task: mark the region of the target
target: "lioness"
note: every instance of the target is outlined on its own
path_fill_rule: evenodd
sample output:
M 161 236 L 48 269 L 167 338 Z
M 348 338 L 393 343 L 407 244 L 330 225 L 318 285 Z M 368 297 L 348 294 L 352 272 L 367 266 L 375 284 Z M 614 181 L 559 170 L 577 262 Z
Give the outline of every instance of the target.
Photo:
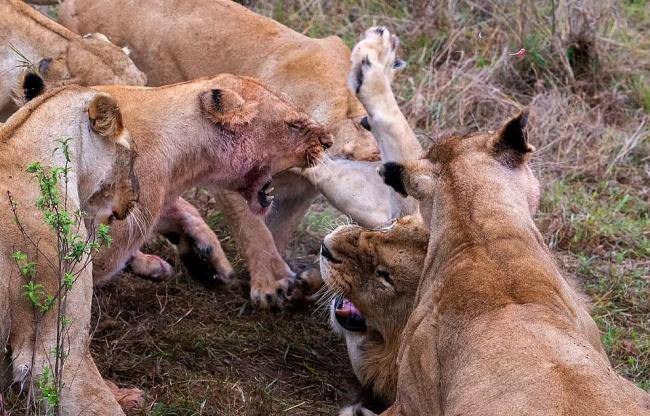
M 499 131 L 445 139 L 433 144 L 422 160 L 385 164 L 380 171 L 385 181 L 396 190 L 419 200 L 421 213 L 430 232 L 427 253 L 413 311 L 404 330 L 399 349 L 396 401 L 384 415 L 494 415 L 515 414 L 538 415 L 650 415 L 650 395 L 615 373 L 604 353 L 595 324 L 564 277 L 560 273 L 532 218 L 538 204 L 539 185 L 528 165 L 533 149 L 527 142 L 525 130 L 527 113 L 522 113 L 505 124 Z
M 170 215 L 168 209 L 181 193 L 194 186 L 200 185 L 215 189 L 227 188 L 240 193 L 248 203 L 246 209 L 257 214 L 264 214 L 270 209 L 273 198 L 270 185 L 272 175 L 293 167 L 309 167 L 317 163 L 332 143 L 331 134 L 320 124 L 311 119 L 284 96 L 274 94 L 265 85 L 254 79 L 224 74 L 213 78 L 208 78 L 156 88 L 118 86 L 100 86 L 93 89 L 110 94 L 118 102 L 123 114 L 124 124 L 138 141 L 138 158 L 135 164 L 135 170 L 141 185 L 139 202 L 127 221 L 115 224 L 111 229 L 113 244 L 93 257 L 95 283 L 103 283 L 121 269 L 133 256 L 132 267 L 151 268 L 153 259 L 137 251 L 159 221 L 165 222 L 167 232 L 183 236 L 194 226 L 189 218 Z
M 429 233 L 418 216 L 408 216 L 400 219 L 383 228 L 368 230 L 356 225 L 342 226 L 326 236 L 322 244 L 320 265 L 322 276 L 331 293 L 335 294 L 330 306 L 331 324 L 335 332 L 344 337 L 354 373 L 363 386 L 358 403 L 343 410 L 341 416 L 360 414 L 369 410 L 378 413 L 387 409 L 394 401 L 397 384 L 397 357 L 402 331 L 414 306 L 414 302 L 427 248 Z
M 0 0 L 0 44 L 3 48 L 0 52 L 0 120 L 6 119 L 16 108 L 12 101 L 12 91 L 19 82 L 25 66 L 33 65 L 33 69 L 38 71 L 50 88 L 65 84 L 93 85 L 110 84 L 145 85 L 146 77 L 132 62 L 125 51 L 110 43 L 104 35 L 93 34 L 82 37 L 49 19 L 20 0 Z M 32 98 L 35 93 L 27 91 L 28 98 Z
M 355 221 L 366 226 L 376 226 L 385 222 L 402 208 L 387 206 L 384 188 L 374 172 L 374 166 L 349 160 L 377 160 L 377 150 L 372 137 L 361 124 L 363 109 L 347 87 L 346 80 L 350 67 L 350 51 L 338 37 L 332 36 L 322 39 L 311 39 L 267 18 L 260 16 L 233 2 L 226 0 L 195 0 L 180 2 L 172 0 L 65 0 L 60 8 L 60 19 L 63 24 L 77 31 L 103 31 L 114 41 L 132 48 L 134 61 L 146 72 L 153 86 L 223 72 L 228 72 L 260 78 L 277 90 L 287 93 L 302 108 L 316 120 L 325 124 L 333 131 L 335 139 L 329 163 L 312 169 L 285 174 L 275 179 L 276 207 L 265 222 L 251 214 L 239 196 L 225 192 L 218 194 L 218 201 L 230 222 L 241 250 L 247 260 L 251 278 L 251 299 L 262 307 L 284 304 L 284 298 L 278 295 L 278 288 L 284 293 L 294 280 L 295 274 L 281 256 L 299 222 L 320 190 L 335 207 L 352 216 Z M 392 144 L 398 160 L 414 154 L 409 151 L 418 145 L 414 137 L 399 137 L 399 141 Z M 391 47 L 389 31 L 382 31 L 387 43 L 386 53 L 377 54 L 383 59 L 395 56 L 396 41 Z M 403 60 L 393 59 L 387 69 L 394 72 L 404 66 Z M 215 268 L 218 275 L 227 274 L 229 269 L 221 271 L 216 263 Z M 193 240 L 202 241 L 203 237 L 197 234 Z
M 84 242 L 93 232 L 96 224 L 114 219 L 124 219 L 137 200 L 138 188 L 133 169 L 135 146 L 122 123 L 122 117 L 117 103 L 110 95 L 77 86 L 68 86 L 54 89 L 31 101 L 13 115 L 0 130 L 0 193 L 3 200 L 0 211 L 0 222 L 3 235 L 0 244 L 0 362 L 0 383 L 9 373 L 11 381 L 21 385 L 31 379 L 36 385 L 46 363 L 52 363 L 57 344 L 57 310 L 47 312 L 40 325 L 35 324 L 35 308 L 23 292 L 26 278 L 21 275 L 12 254 L 18 251 L 28 254 L 30 259 L 38 263 L 35 280 L 49 296 L 56 294 L 59 283 L 57 237 L 44 222 L 44 218 L 35 205 L 40 193 L 38 183 L 25 169 L 35 161 L 44 166 L 65 167 L 64 154 L 52 150 L 58 146 L 56 139 L 69 138 L 71 161 L 67 189 L 67 209 L 71 212 L 84 211 L 84 220 L 78 232 Z M 60 399 L 63 415 L 119 415 L 124 413 L 100 375 L 88 351 L 93 284 L 91 267 L 81 270 L 67 297 L 65 316 L 69 322 L 66 334 L 66 357 L 63 369 L 63 388 Z M 24 238 L 14 218 L 9 198 L 16 204 L 15 211 L 28 239 Z M 57 184 L 64 196 L 63 183 Z

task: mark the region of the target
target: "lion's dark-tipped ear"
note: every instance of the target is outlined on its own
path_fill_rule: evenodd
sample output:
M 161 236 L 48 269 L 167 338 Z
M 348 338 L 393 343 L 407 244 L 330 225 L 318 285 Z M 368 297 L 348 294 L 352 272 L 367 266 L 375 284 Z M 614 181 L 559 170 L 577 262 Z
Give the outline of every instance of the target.
M 19 89 L 19 93 L 15 95 L 17 95 L 18 102 L 23 104 L 30 101 L 35 98 L 41 94 L 45 91 L 45 85 L 44 81 L 37 73 L 33 72 L 26 72 L 22 78 L 20 82 Z
M 230 126 L 249 123 L 257 114 L 257 102 L 247 102 L 237 93 L 229 89 L 221 88 L 223 89 L 213 89 L 200 94 L 201 107 L 205 116 L 215 123 L 221 125 Z
M 400 162 L 388 162 L 378 168 L 378 172 L 386 184 L 390 186 L 396 192 L 405 197 L 410 196 L 418 200 L 423 200 L 432 197 L 437 176 L 434 170 L 433 164 L 428 159 L 422 159 L 418 160 L 407 160 Z
M 114 98 L 107 94 L 99 93 L 94 97 L 89 106 L 88 111 L 88 115 L 92 129 L 99 135 L 112 140 L 129 148 L 128 142 L 122 144 L 124 128 L 121 113 L 117 102 Z
M 402 165 L 396 162 L 388 162 L 383 165 L 379 167 L 378 171 L 379 175 L 383 178 L 385 184 L 391 187 L 396 192 L 405 197 L 408 196 L 403 182 L 402 175 L 404 169 Z
M 495 157 L 507 166 L 512 167 L 518 166 L 526 160 L 526 156 L 536 149 L 528 143 L 526 130 L 529 112 L 525 110 L 518 115 L 506 123 L 500 130 L 494 144 L 494 149 Z

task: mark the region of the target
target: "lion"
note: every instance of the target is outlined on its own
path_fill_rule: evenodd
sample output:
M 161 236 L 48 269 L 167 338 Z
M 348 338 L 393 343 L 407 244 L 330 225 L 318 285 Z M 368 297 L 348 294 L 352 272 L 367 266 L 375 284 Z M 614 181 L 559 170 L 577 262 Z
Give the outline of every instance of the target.
M 247 260 L 251 281 L 251 300 L 260 307 L 283 306 L 288 302 L 277 293 L 286 293 L 286 287 L 298 287 L 295 273 L 282 257 L 296 227 L 320 191 L 334 206 L 351 216 L 358 223 L 368 226 L 378 226 L 391 218 L 394 207 L 386 206 L 387 191 L 375 173 L 375 166 L 365 161 L 376 161 L 379 156 L 364 110 L 346 84 L 351 64 L 350 52 L 340 38 L 333 36 L 322 39 L 308 38 L 270 19 L 260 16 L 233 2 L 225 0 L 195 0 L 180 2 L 169 0 L 146 0 L 135 2 L 128 0 L 65 0 L 61 6 L 59 16 L 61 23 L 76 31 L 102 31 L 113 41 L 133 49 L 132 58 L 146 73 L 151 85 L 159 85 L 222 72 L 228 72 L 260 78 L 276 90 L 286 93 L 308 114 L 331 129 L 335 138 L 327 163 L 311 169 L 288 172 L 275 179 L 276 207 L 265 220 L 251 214 L 242 199 L 236 194 L 224 192 L 217 195 L 217 201 L 230 224 L 241 252 Z M 399 154 L 396 160 L 406 159 L 410 149 L 418 146 L 414 136 L 402 138 L 391 144 Z M 204 247 L 214 248 L 218 242 L 207 226 L 201 226 L 202 234 L 191 235 L 191 240 Z M 227 261 L 221 256 L 220 263 L 212 262 L 214 269 L 205 274 L 219 276 L 227 275 L 233 268 L 220 266 Z M 386 54 L 379 54 L 382 58 L 395 57 L 396 42 L 391 45 L 389 31 L 383 30 L 383 36 L 387 41 Z M 395 58 L 386 68 L 394 72 L 404 67 L 404 61 Z M 171 267 L 162 266 L 154 269 L 154 274 Z M 169 208 L 180 213 L 183 209 Z M 292 297 L 300 297 L 295 291 Z M 159 26 L 169 30 L 160 31 Z
M 195 186 L 202 185 L 214 190 L 230 189 L 239 193 L 247 202 L 246 208 L 257 215 L 263 215 L 271 209 L 274 196 L 270 187 L 272 175 L 294 167 L 311 167 L 322 159 L 325 151 L 332 143 L 332 136 L 326 128 L 298 109 L 287 97 L 273 93 L 266 85 L 252 78 L 224 74 L 217 76 L 160 87 L 110 86 L 95 86 L 94 90 L 110 94 L 120 106 L 125 126 L 138 141 L 138 156 L 134 169 L 141 185 L 139 202 L 125 221 L 114 225 L 111 229 L 113 244 L 93 257 L 93 276 L 96 284 L 100 285 L 106 282 L 132 260 L 132 268 L 153 260 L 137 250 L 162 221 L 168 231 L 183 235 L 194 226 L 189 218 L 174 216 L 168 209 L 181 193 Z
M 3 0 L 0 4 L 0 44 L 4 46 L 0 54 L 0 120 L 4 120 L 16 110 L 12 98 L 13 87 L 18 84 L 26 66 L 39 73 L 49 88 L 67 84 L 92 85 L 111 84 L 146 85 L 146 77 L 130 59 L 125 51 L 110 43 L 106 37 L 97 33 L 82 37 L 49 19 L 20 0 Z M 34 93 L 26 90 L 28 98 L 32 98 Z
M 507 122 L 497 131 L 450 137 L 434 143 L 422 160 L 386 163 L 379 171 L 385 182 L 398 192 L 419 199 L 421 215 L 430 233 L 427 252 L 413 310 L 402 333 L 397 362 L 397 388 L 395 401 L 383 415 L 499 415 L 506 414 L 547 415 L 650 415 L 650 395 L 616 373 L 605 354 L 596 325 L 578 296 L 560 272 L 532 218 L 539 201 L 540 187 L 528 164 L 534 149 L 527 141 L 526 128 L 528 113 L 523 112 Z
M 333 331 L 344 337 L 354 373 L 362 387 L 358 403 L 343 410 L 340 414 L 354 416 L 356 412 L 381 412 L 394 402 L 397 385 L 397 357 L 402 331 L 414 306 L 414 302 L 427 248 L 429 233 L 418 216 L 406 216 L 373 231 L 356 225 L 342 226 L 326 236 L 322 244 L 320 262 L 322 275 L 329 292 L 334 295 L 330 307 L 330 319 Z
M 0 383 L 11 382 L 21 386 L 30 380 L 38 380 L 57 347 L 57 309 L 46 313 L 40 324 L 36 325 L 34 307 L 23 292 L 27 277 L 22 276 L 13 254 L 18 251 L 28 254 L 30 259 L 37 262 L 36 282 L 42 285 L 45 293 L 53 295 L 59 286 L 58 268 L 45 260 L 58 260 L 57 237 L 44 222 L 44 216 L 35 206 L 41 192 L 37 183 L 26 168 L 36 161 L 44 167 L 62 167 L 66 165 L 64 153 L 53 151 L 61 137 L 68 139 L 71 171 L 68 175 L 67 194 L 67 211 L 84 213 L 78 233 L 85 242 L 99 223 L 116 223 L 126 218 L 138 199 L 138 183 L 133 168 L 136 146 L 124 125 L 118 104 L 111 95 L 78 86 L 66 86 L 53 89 L 32 100 L 10 117 L 0 129 L 0 159 L 1 193 L 4 200 L 0 214 L 0 221 L 3 237 L 0 241 L 0 339 L 3 343 L 0 347 Z M 78 277 L 66 297 L 67 338 L 69 342 L 62 374 L 63 384 L 60 398 L 61 414 L 124 415 L 112 391 L 123 394 L 126 390 L 104 384 L 88 350 L 93 282 L 91 267 L 80 267 Z M 63 181 L 59 181 L 60 193 L 64 194 Z M 31 82 L 27 76 L 23 82 Z M 2 379 L 9 374 L 9 380 Z

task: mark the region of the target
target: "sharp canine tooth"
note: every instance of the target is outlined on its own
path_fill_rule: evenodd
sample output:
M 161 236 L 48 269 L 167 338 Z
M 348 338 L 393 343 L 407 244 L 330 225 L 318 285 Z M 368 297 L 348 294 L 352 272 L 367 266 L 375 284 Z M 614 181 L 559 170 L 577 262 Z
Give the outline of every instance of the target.
M 269 194 L 273 192 L 274 188 L 275 187 L 271 187 L 265 190 L 266 195 L 267 194 Z

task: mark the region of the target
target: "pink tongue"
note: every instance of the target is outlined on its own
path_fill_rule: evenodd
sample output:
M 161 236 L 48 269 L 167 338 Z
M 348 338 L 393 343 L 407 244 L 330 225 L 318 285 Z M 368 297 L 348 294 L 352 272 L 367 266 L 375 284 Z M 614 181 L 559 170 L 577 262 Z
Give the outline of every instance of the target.
M 336 309 L 335 314 L 342 317 L 357 316 L 361 316 L 361 315 L 360 311 L 356 308 L 356 306 L 347 299 L 343 299 L 343 303 L 340 308 Z

